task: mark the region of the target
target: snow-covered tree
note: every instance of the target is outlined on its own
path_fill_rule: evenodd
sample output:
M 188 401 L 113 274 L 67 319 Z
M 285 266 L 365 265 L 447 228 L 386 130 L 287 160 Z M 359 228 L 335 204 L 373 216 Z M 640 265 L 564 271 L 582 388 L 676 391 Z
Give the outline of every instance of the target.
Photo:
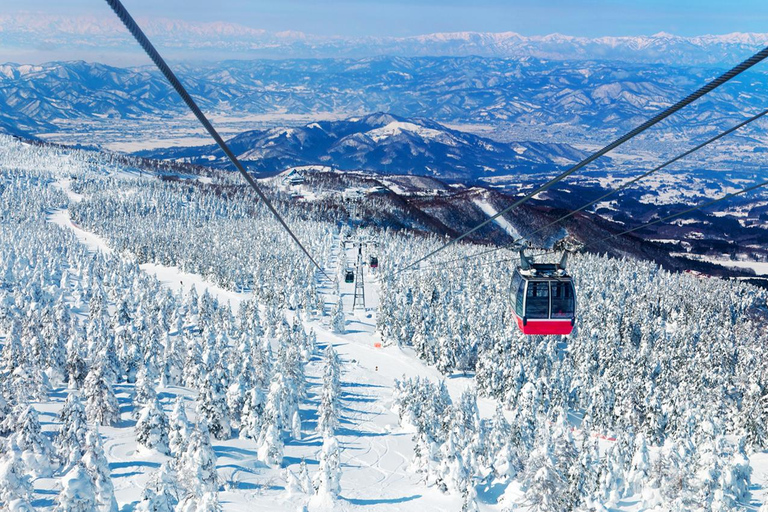
M 339 294 L 339 298 L 337 302 L 333 307 L 331 311 L 330 322 L 331 320 L 331 326 L 334 332 L 341 334 L 346 333 L 346 319 L 343 307 L 343 299 Z
M 216 470 L 216 457 L 211 444 L 210 435 L 205 419 L 201 419 L 196 426 L 192 429 L 186 449 L 178 459 L 178 479 L 180 487 L 188 493 L 199 497 L 208 492 L 218 492 L 218 478 Z
M 116 425 L 120 419 L 120 414 L 118 402 L 111 385 L 106 379 L 104 374 L 99 365 L 94 365 L 89 372 L 85 380 L 83 392 L 87 398 L 86 407 L 86 412 L 89 419 L 96 422 L 101 425 L 110 426 Z
M 61 478 L 62 489 L 56 500 L 57 504 L 55 510 L 57 512 L 92 512 L 98 509 L 94 486 L 90 476 L 83 466 L 77 464 Z
M 157 397 L 157 375 L 155 375 L 151 365 L 143 366 L 138 370 L 136 378 L 135 389 L 133 400 L 133 408 L 132 417 L 138 419 L 143 409 L 148 405 L 153 403 Z
M 190 433 L 190 424 L 187 417 L 183 398 L 178 397 L 175 403 L 169 420 L 170 426 L 168 445 L 171 453 L 177 458 L 186 451 L 187 444 Z
M 470 476 L 462 456 L 457 432 L 452 430 L 449 434 L 445 442 L 440 446 L 440 466 L 438 471 L 437 482 L 438 487 L 444 492 L 464 494 L 470 482 Z
M 337 439 L 332 436 L 324 438 L 319 461 L 319 466 L 314 483 L 315 491 L 314 502 L 324 504 L 331 503 L 338 495 L 340 491 L 340 448 Z
M 82 459 L 82 464 L 92 479 L 96 502 L 96 506 L 93 510 L 101 512 L 117 512 L 118 509 L 114 494 L 114 487 L 111 478 L 108 462 L 104 453 L 100 435 L 97 430 L 90 430 L 86 435 L 85 452 Z
M 487 448 L 490 458 L 490 464 L 495 476 L 501 479 L 513 478 L 521 468 L 522 464 L 517 453 L 516 447 L 519 442 L 513 432 L 512 428 L 504 415 L 501 404 L 498 404 L 492 421 L 487 443 Z
M 177 507 L 176 512 L 220 512 L 222 509 L 218 500 L 218 494 L 214 492 L 206 492 L 199 496 L 192 494 L 187 495 Z
M 539 439 L 527 462 L 521 479 L 523 488 L 525 492 L 525 503 L 529 510 L 539 512 L 551 512 L 565 510 L 567 491 L 567 482 L 564 476 L 558 471 L 558 463 L 546 435 L 542 435 Z
M 243 414 L 247 397 L 247 389 L 248 383 L 243 373 L 231 383 L 226 392 L 226 401 L 228 408 L 228 415 L 231 421 L 233 428 L 240 429 Z
M 28 474 L 21 458 L 21 452 L 12 438 L 8 444 L 6 452 L 0 459 L 0 503 L 5 504 L 11 510 L 33 510 L 28 503 L 32 496 L 33 488 Z
M 723 468 L 719 482 L 719 489 L 715 492 L 715 496 L 712 505 L 712 510 L 718 511 L 732 510 L 738 508 L 740 504 L 748 504 L 751 496 L 750 490 L 752 469 L 747 458 L 741 453 L 737 451 Z
M 75 389 L 79 389 L 83 386 L 87 373 L 87 365 L 83 356 L 80 344 L 79 333 L 73 333 L 67 343 L 66 348 L 66 361 L 65 366 L 66 380 L 70 387 Z
M 301 490 L 301 492 L 307 495 L 312 495 L 315 491 L 314 485 L 307 466 L 305 459 L 302 459 L 299 465 L 299 472 L 297 476 L 296 474 L 296 479 Z
M 179 502 L 179 491 L 177 485 L 175 472 L 168 463 L 164 463 L 157 472 L 152 475 L 148 481 L 142 494 L 142 498 L 135 510 L 142 512 L 174 512 L 176 506 Z
M 631 494 L 642 492 L 644 486 L 649 483 L 649 475 L 651 470 L 650 455 L 644 436 L 641 434 L 635 437 L 635 451 L 631 463 L 627 477 L 628 491 Z
M 204 377 L 202 388 L 197 400 L 199 414 L 205 418 L 209 426 L 210 432 L 216 439 L 225 440 L 231 438 L 231 427 L 229 419 L 229 411 L 226 400 L 226 396 L 220 391 L 216 376 L 210 372 Z
M 338 427 L 340 403 L 339 404 L 340 388 L 340 374 L 341 370 L 338 356 L 330 344 L 325 353 L 325 363 L 322 387 L 320 395 L 320 405 L 318 409 L 318 415 L 317 432 L 324 436 L 332 436 Z
M 22 453 L 22 458 L 31 474 L 37 477 L 44 476 L 50 476 L 54 469 L 53 450 L 47 437 L 43 435 L 41 426 L 36 409 L 30 405 L 16 409 L 18 414 L 16 431 L 11 438 Z
M 59 415 L 59 419 L 61 423 L 58 434 L 55 439 L 54 444 L 59 458 L 66 467 L 70 467 L 81 460 L 85 449 L 86 437 L 89 428 L 85 409 L 78 392 L 73 392 L 68 395 L 64 405 Z
M 259 459 L 267 464 L 274 466 L 279 466 L 283 458 L 284 444 L 281 432 L 274 423 L 263 424 L 262 430 L 262 434 L 260 438 L 260 446 L 258 450 L 258 455 Z
M 169 434 L 170 428 L 169 421 L 159 402 L 158 397 L 155 395 L 142 409 L 138 420 L 135 426 L 136 439 L 138 443 L 147 448 L 154 449 L 166 455 L 170 455 L 169 438 Z
M 240 438 L 258 439 L 261 433 L 264 419 L 266 400 L 261 390 L 255 387 L 246 393 L 241 419 Z

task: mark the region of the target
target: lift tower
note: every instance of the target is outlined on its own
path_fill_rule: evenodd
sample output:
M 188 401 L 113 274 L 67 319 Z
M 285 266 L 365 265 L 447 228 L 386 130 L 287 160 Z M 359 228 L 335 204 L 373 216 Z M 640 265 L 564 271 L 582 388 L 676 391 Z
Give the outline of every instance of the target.
M 353 311 L 359 307 L 365 309 L 364 277 L 364 267 L 362 251 L 362 242 L 358 246 L 358 252 L 356 272 L 355 283 L 355 289 L 353 303 Z

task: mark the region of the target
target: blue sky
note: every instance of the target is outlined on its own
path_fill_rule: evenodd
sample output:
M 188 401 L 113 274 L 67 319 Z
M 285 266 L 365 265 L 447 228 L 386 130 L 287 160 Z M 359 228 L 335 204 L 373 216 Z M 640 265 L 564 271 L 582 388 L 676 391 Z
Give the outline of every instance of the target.
M 513 31 L 528 35 L 559 33 L 584 36 L 653 34 L 662 31 L 681 35 L 720 34 L 734 32 L 768 32 L 768 0 L 623 0 L 349 0 L 345 1 L 301 0 L 124 0 L 127 7 L 137 16 L 155 16 L 193 21 L 227 21 L 272 31 L 297 30 L 311 34 L 355 36 L 367 35 L 398 36 L 451 31 Z M 103 14 L 108 8 L 103 0 L 3 0 L 4 11 L 42 11 L 65 14 Z

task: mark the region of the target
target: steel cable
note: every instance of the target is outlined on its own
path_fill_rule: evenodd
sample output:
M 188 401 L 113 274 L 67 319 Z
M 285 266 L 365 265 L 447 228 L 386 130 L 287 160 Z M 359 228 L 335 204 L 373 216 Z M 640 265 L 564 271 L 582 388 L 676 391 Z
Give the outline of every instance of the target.
M 505 213 L 519 206 L 538 194 L 547 190 L 567 177 L 589 164 L 685 107 L 768 57 L 768 46 L 762 50 L 705 85 L 655 116 L 563 172 L 551 180 L 532 191 L 506 208 L 498 212 L 483 222 L 404 267 L 396 272 L 402 272 L 415 266 L 463 239 L 487 225 Z
M 585 204 L 580 207 L 557 219 L 552 221 L 545 225 L 505 246 L 495 247 L 473 254 L 458 258 L 439 262 L 434 265 L 442 265 L 458 261 L 467 260 L 482 256 L 504 249 L 508 249 L 518 244 L 523 240 L 533 236 L 557 224 L 619 192 L 627 188 L 635 183 L 697 151 L 747 125 L 759 119 L 768 114 L 768 108 L 709 139 L 640 175 L 624 183 L 618 187 L 609 191 L 598 198 Z
M 315 260 L 307 249 L 293 232 L 254 180 L 239 161 L 200 109 L 173 72 L 129 13 L 120 0 L 105 0 L 140 45 L 145 52 L 173 87 L 199 121 L 232 163 L 281 225 L 312 263 L 327 279 L 332 280 Z

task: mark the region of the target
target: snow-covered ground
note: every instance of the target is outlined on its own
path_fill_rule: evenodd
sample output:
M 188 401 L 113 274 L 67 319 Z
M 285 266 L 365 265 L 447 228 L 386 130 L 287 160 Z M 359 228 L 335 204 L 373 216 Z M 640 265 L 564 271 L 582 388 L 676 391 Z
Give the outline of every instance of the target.
M 342 388 L 343 413 L 337 437 L 341 446 L 341 495 L 332 510 L 448 511 L 461 509 L 461 496 L 443 493 L 433 486 L 427 488 L 418 474 L 410 469 L 414 447 L 411 428 L 399 426 L 398 416 L 393 412 L 395 380 L 418 377 L 439 381 L 445 379 L 438 370 L 421 362 L 412 349 L 384 345 L 376 329 L 378 298 L 378 271 L 364 265 L 365 307 L 353 310 L 354 283 L 339 283 L 347 321 L 346 333 L 334 333 L 323 318 L 305 322 L 305 327 L 315 331 L 320 345 L 332 344 L 343 361 Z M 214 442 L 220 479 L 227 491 L 220 493 L 220 501 L 226 511 L 275 510 L 296 510 L 297 498 L 288 496 L 278 479 L 279 473 L 260 462 L 251 440 L 234 440 Z M 104 427 L 101 431 L 107 438 L 106 448 L 119 505 L 124 507 L 133 504 L 152 471 L 155 471 L 166 458 L 136 445 L 133 429 Z M 198 293 L 206 292 L 236 308 L 249 294 L 226 291 L 195 274 L 184 273 L 176 268 L 144 263 L 140 268 L 156 277 L 173 292 L 188 292 L 193 283 Z M 298 463 L 304 458 L 311 466 L 317 463 L 317 452 L 320 442 L 314 433 L 308 432 L 304 440 L 286 445 L 284 467 L 298 473 Z M 51 221 L 69 229 L 91 250 L 111 252 L 107 242 L 97 235 L 84 231 L 72 223 L 65 209 L 52 214 Z M 445 381 L 453 399 L 458 400 L 462 392 L 473 386 L 472 376 L 456 376 Z M 491 488 L 480 492 L 480 510 L 501 510 L 496 503 L 501 497 L 497 489 Z M 492 417 L 497 401 L 479 398 L 478 405 L 482 418 Z M 348 242 L 345 246 L 347 262 L 357 261 L 357 246 Z M 333 284 L 322 278 L 319 289 L 329 301 L 332 296 Z M 619 510 L 632 511 L 639 510 L 637 500 L 625 499 Z M 522 499 L 522 493 L 517 486 L 511 486 L 506 495 Z M 188 390 L 173 388 L 165 392 L 193 398 Z M 338 255 L 326 270 L 329 275 L 336 274 Z M 314 410 L 302 408 L 303 419 L 311 421 Z M 616 440 L 605 437 L 600 442 L 604 448 Z M 265 484 L 265 476 L 273 474 L 274 485 Z M 318 364 L 310 365 L 310 375 L 319 371 Z M 495 214 L 493 208 L 485 202 L 489 215 Z M 128 401 L 128 390 L 121 395 Z
M 696 255 L 688 253 L 673 253 L 672 255 L 674 256 L 697 260 L 698 261 L 704 261 L 726 267 L 742 269 L 752 269 L 757 275 L 762 276 L 768 275 L 768 262 L 762 262 L 743 260 L 733 260 L 723 257 L 717 258 L 719 257 Z

